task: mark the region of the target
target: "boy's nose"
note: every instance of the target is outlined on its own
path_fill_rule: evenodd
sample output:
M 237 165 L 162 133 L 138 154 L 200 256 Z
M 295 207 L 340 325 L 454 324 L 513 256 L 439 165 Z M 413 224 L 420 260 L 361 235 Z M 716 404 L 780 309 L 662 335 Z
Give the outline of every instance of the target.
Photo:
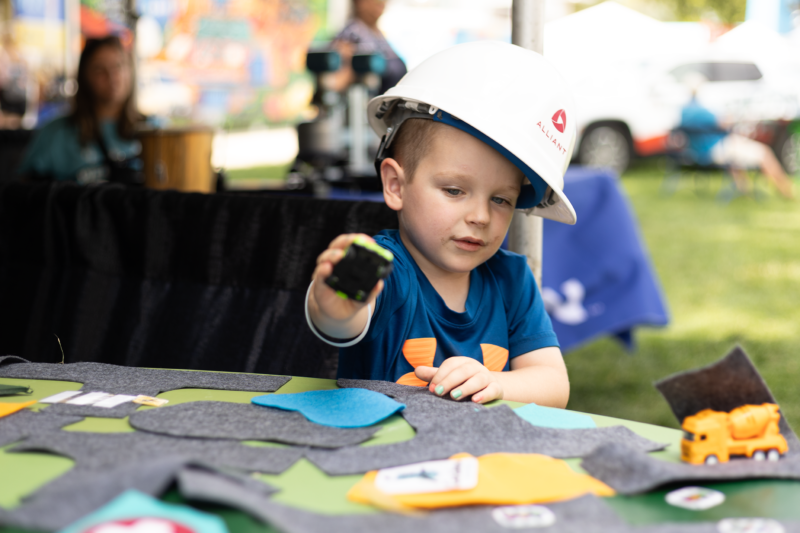
M 467 216 L 467 222 L 474 225 L 483 226 L 487 225 L 490 220 L 490 210 L 488 205 L 483 202 L 478 201 L 472 203 L 471 208 Z

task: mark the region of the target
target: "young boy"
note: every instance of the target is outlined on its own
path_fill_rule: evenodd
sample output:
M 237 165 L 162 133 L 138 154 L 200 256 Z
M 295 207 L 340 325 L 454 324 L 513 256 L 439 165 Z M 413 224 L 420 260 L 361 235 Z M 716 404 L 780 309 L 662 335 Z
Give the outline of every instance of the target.
M 558 343 L 531 272 L 523 256 L 499 250 L 516 207 L 558 221 L 575 224 L 575 212 L 563 192 L 563 174 L 569 162 L 575 139 L 573 105 L 560 75 L 538 54 L 512 45 L 491 42 L 462 44 L 435 55 L 411 71 L 398 85 L 370 102 L 368 112 L 373 129 L 383 138 L 376 162 L 387 205 L 398 213 L 399 231 L 382 231 L 374 241 L 394 254 L 394 269 L 387 279 L 378 283 L 365 303 L 341 299 L 324 281 L 357 235 L 340 235 L 320 256 L 307 297 L 306 310 L 310 328 L 324 340 L 340 348 L 339 377 L 386 380 L 409 385 L 427 385 L 432 393 L 482 403 L 501 398 L 565 408 L 569 394 L 569 381 Z

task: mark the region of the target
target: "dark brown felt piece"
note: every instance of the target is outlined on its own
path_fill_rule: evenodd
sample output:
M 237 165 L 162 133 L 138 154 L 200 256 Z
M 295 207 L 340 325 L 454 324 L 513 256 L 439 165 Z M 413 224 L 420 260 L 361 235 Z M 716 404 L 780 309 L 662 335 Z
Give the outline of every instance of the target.
M 31 379 L 45 379 L 83 383 L 82 391 L 87 392 L 99 391 L 108 393 L 155 396 L 159 393 L 182 388 L 193 388 L 261 392 L 275 392 L 292 377 L 264 375 L 138 368 L 90 362 L 65 364 L 32 363 L 15 356 L 2 356 L 0 360 L 0 377 Z M 128 402 L 113 408 L 59 404 L 48 406 L 45 411 L 56 414 L 110 418 L 123 418 L 135 412 L 139 405 Z
M 631 495 L 647 492 L 667 484 L 683 482 L 692 483 L 759 478 L 800 480 L 800 456 L 786 457 L 777 462 L 761 461 L 757 462 L 749 459 L 733 459 L 727 463 L 722 463 L 715 465 L 692 465 L 685 463 L 673 463 L 659 460 L 620 444 L 607 444 L 597 449 L 582 461 L 581 466 L 590 474 L 610 486 L 620 494 Z
M 212 440 L 169 437 L 141 432 L 119 433 L 93 433 L 55 431 L 34 435 L 9 450 L 13 452 L 42 451 L 72 458 L 82 470 L 108 469 L 125 462 L 143 462 L 159 458 L 178 458 L 195 461 L 221 468 L 231 468 L 244 471 L 280 474 L 302 457 L 305 448 L 297 447 L 255 447 L 228 440 Z
M 750 359 L 742 348 L 737 346 L 727 355 L 719 361 L 708 366 L 674 375 L 656 382 L 655 386 L 666 399 L 677 419 L 682 423 L 685 418 L 706 409 L 728 412 L 743 405 L 749 404 L 778 403 Z M 788 457 L 800 453 L 800 442 L 782 412 L 779 425 L 781 433 L 786 439 L 789 446 Z
M 258 440 L 279 442 L 296 445 L 332 448 L 358 444 L 369 440 L 381 427 L 355 428 L 348 429 L 325 426 L 308 421 L 301 413 L 254 405 L 225 402 L 198 401 L 136 412 L 130 416 L 129 422 L 132 427 L 147 432 L 178 437 L 242 440 Z

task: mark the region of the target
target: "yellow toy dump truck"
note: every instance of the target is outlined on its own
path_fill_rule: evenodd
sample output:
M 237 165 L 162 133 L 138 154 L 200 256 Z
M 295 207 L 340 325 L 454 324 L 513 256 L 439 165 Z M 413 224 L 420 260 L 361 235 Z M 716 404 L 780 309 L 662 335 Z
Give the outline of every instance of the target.
M 684 419 L 682 426 L 681 457 L 683 461 L 693 464 L 727 462 L 732 455 L 744 456 L 757 460 L 777 461 L 788 449 L 788 445 L 784 437 L 780 434 L 778 424 L 780 419 L 779 406 L 774 404 L 766 403 L 761 405 L 745 405 L 735 409 L 728 413 L 707 409 Z

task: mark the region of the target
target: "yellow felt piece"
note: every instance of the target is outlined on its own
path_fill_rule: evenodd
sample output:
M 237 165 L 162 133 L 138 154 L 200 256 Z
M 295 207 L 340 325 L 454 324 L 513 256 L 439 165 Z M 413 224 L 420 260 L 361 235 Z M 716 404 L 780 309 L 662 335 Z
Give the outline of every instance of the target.
M 615 493 L 611 488 L 591 476 L 574 472 L 565 461 L 538 454 L 518 454 L 496 453 L 479 457 L 478 485 L 472 490 L 431 493 L 388 495 L 375 488 L 376 471 L 368 472 L 347 494 L 348 499 L 391 510 L 385 498 L 389 498 L 401 507 L 426 509 L 470 505 L 509 505 L 543 503 L 567 500 L 587 494 L 612 497 Z M 469 457 L 469 454 L 457 454 L 450 459 Z M 375 492 L 384 496 L 376 499 Z
M 26 402 L 18 403 L 0 403 L 0 418 L 17 412 L 29 406 L 36 404 L 38 402 L 35 400 Z

